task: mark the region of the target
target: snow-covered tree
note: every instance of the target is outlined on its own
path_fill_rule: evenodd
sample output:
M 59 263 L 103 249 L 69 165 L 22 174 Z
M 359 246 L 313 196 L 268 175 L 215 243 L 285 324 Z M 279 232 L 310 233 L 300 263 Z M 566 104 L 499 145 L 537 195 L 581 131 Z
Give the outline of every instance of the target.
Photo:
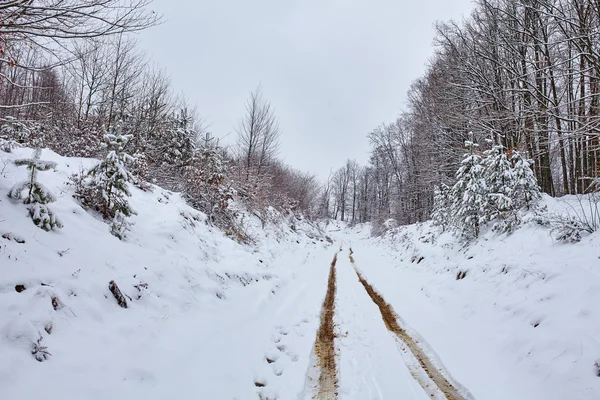
M 24 146 L 36 148 L 42 148 L 46 147 L 47 126 L 36 121 L 22 120 L 10 116 L 3 118 L 7 120 L 0 125 L 0 144 L 5 152 L 11 152 L 13 149 Z
M 101 212 L 104 218 L 112 220 L 111 232 L 122 240 L 129 225 L 124 218 L 134 214 L 126 198 L 131 195 L 127 185 L 135 180 L 128 167 L 134 162 L 134 158 L 125 152 L 124 148 L 133 135 L 122 135 L 118 129 L 116 133 L 106 133 L 104 136 L 105 146 L 109 149 L 106 158 L 90 170 L 77 186 L 76 195 L 81 201 L 84 206 L 93 208 Z
M 145 153 L 140 152 L 133 154 L 134 161 L 131 165 L 130 169 L 133 176 L 135 177 L 133 182 L 135 186 L 145 191 L 151 191 L 152 188 L 147 182 L 150 176 L 149 163 L 150 165 L 148 158 Z
M 30 172 L 27 179 L 14 185 L 8 193 L 8 197 L 15 199 L 23 199 L 23 203 L 30 204 L 29 213 L 35 224 L 46 231 L 62 227 L 62 223 L 58 220 L 56 216 L 45 204 L 55 201 L 55 197 L 46 187 L 37 180 L 38 171 L 46 171 L 57 167 L 55 162 L 40 160 L 42 150 L 38 148 L 34 150 L 34 154 L 32 158 L 26 159 L 21 159 L 14 161 L 15 165 L 20 166 L 26 166 Z
M 279 139 L 281 134 L 278 121 L 271 103 L 263 97 L 260 86 L 256 90 L 251 93 L 246 105 L 246 113 L 241 121 L 237 130 L 238 138 L 237 142 L 239 160 L 244 173 L 244 179 L 249 180 L 252 173 L 261 176 L 265 173 L 265 169 L 268 165 L 276 156 L 279 149 Z
M 488 199 L 484 210 L 486 219 L 491 220 L 499 218 L 508 217 L 514 209 L 513 204 L 512 193 L 515 182 L 513 170 L 510 162 L 504 151 L 503 145 L 494 145 L 491 149 L 484 152 L 484 157 L 482 164 L 485 168 L 484 173 L 484 177 Z
M 14 149 L 21 147 L 19 143 L 13 139 L 9 139 L 0 137 L 0 147 L 3 151 L 7 153 L 11 153 Z
M 14 147 L 18 147 L 18 145 L 28 144 L 30 139 L 31 133 L 30 129 L 28 128 L 26 124 L 11 116 L 4 117 L 7 121 L 0 125 L 0 136 L 5 138 L 6 142 L 10 141 Z M 10 148 L 9 150 L 5 150 L 6 152 L 10 152 Z
M 441 185 L 434 188 L 434 202 L 432 216 L 433 224 L 442 228 L 444 232 L 448 227 L 452 218 L 452 209 L 451 188 L 442 183 Z
M 38 171 L 46 171 L 57 167 L 55 162 L 41 160 L 41 149 L 35 149 L 34 154 L 32 158 L 15 160 L 14 164 L 18 166 L 26 166 L 30 172 L 27 179 L 18 183 L 13 186 L 8 195 L 10 198 L 23 199 L 25 204 L 30 204 L 35 203 L 46 204 L 55 200 L 55 199 L 51 192 L 43 185 L 37 181 L 37 177 Z M 25 190 L 28 194 L 24 197 L 23 197 Z
M 230 201 L 233 197 L 233 191 L 226 181 L 227 166 L 223 157 L 221 149 L 215 139 L 208 132 L 202 139 L 197 148 L 194 159 L 186 168 L 185 173 L 185 190 L 192 203 L 202 211 L 206 213 L 211 221 L 212 221 L 219 210 L 226 210 Z
M 465 155 L 456 174 L 457 181 L 451 189 L 453 219 L 454 223 L 458 230 L 468 237 L 478 237 L 480 229 L 480 225 L 486 222 L 484 211 L 486 204 L 486 198 L 487 192 L 484 177 L 484 169 L 481 163 L 481 157 L 475 151 L 478 145 L 470 141 L 465 141 L 465 146 L 470 150 Z
M 524 157 L 521 153 L 515 150 L 512 153 L 510 160 L 513 166 L 514 185 L 511 189 L 510 196 L 515 204 L 515 207 L 529 209 L 535 201 L 541 199 L 541 193 L 534 173 L 531 168 L 533 161 Z
M 164 142 L 162 145 L 163 151 L 162 156 L 165 163 L 176 166 L 181 166 L 190 161 L 194 156 L 196 133 L 193 126 L 193 117 L 185 107 L 179 113 L 175 113 L 172 117 L 164 135 Z

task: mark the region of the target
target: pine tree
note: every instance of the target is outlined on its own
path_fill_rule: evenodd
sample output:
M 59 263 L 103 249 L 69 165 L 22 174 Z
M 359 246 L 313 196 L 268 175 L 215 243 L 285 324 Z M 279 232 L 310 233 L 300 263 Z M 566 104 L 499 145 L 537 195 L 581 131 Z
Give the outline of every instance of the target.
M 219 210 L 227 210 L 230 201 L 233 197 L 233 191 L 226 181 L 227 168 L 221 150 L 215 140 L 207 133 L 199 145 L 192 163 L 186 168 L 185 172 L 186 184 L 185 189 L 186 193 L 194 205 L 202 211 L 206 213 L 211 221 Z
M 133 182 L 134 178 L 128 167 L 134 162 L 134 158 L 124 151 L 124 147 L 134 136 L 121 134 L 119 128 L 118 133 L 106 133 L 104 136 L 105 146 L 109 149 L 106 158 L 90 170 L 77 186 L 76 195 L 82 202 L 84 206 L 93 208 L 101 212 L 104 218 L 112 220 L 111 233 L 123 240 L 129 225 L 125 218 L 134 213 L 126 199 L 130 194 L 127 184 Z
M 194 157 L 196 133 L 193 128 L 193 122 L 192 117 L 187 109 L 183 108 L 179 113 L 173 115 L 170 121 L 170 125 L 167 129 L 164 146 L 163 162 L 176 166 L 181 166 L 189 162 Z
M 24 145 L 29 144 L 31 137 L 31 132 L 25 123 L 21 122 L 15 118 L 10 116 L 5 117 L 6 122 L 0 125 L 0 136 L 5 137 L 6 142 L 10 142 L 13 147 L 17 147 L 20 145 Z M 10 152 L 10 147 L 9 150 L 5 150 L 6 152 Z
M 19 143 L 15 140 L 11 138 L 0 136 L 0 147 L 3 151 L 7 153 L 11 153 L 14 149 L 21 147 L 20 143 Z
M 56 215 L 47 205 L 43 204 L 36 203 L 31 205 L 28 209 L 29 215 L 32 219 L 35 225 L 46 231 L 54 230 L 54 229 L 63 227 L 63 225 Z
M 442 228 L 444 232 L 449 226 L 452 215 L 452 202 L 450 196 L 451 188 L 442 183 L 441 185 L 434 188 L 434 202 L 432 216 L 433 224 Z
M 513 186 L 510 195 L 516 207 L 529 209 L 535 202 L 541 198 L 541 192 L 534 174 L 531 168 L 533 161 L 524 157 L 521 153 L 515 150 L 512 153 L 510 160 L 513 166 L 514 185 Z
M 56 167 L 56 163 L 54 162 L 40 160 L 41 154 L 41 149 L 35 149 L 33 157 L 34 158 L 14 160 L 14 164 L 18 166 L 26 166 L 30 171 L 28 179 L 20 182 L 13 186 L 8 195 L 11 198 L 20 199 L 24 199 L 24 204 L 30 204 L 35 203 L 46 204 L 55 200 L 52 194 L 47 188 L 37 181 L 37 175 L 38 171 L 46 171 Z M 27 196 L 23 198 L 23 192 L 27 189 Z
M 494 145 L 491 149 L 484 152 L 485 157 L 481 164 L 485 167 L 484 178 L 488 197 L 484 212 L 486 219 L 491 220 L 501 218 L 508 218 L 514 209 L 513 204 L 512 193 L 515 182 L 514 174 L 511 164 L 503 150 L 505 148 L 501 145 Z
M 30 204 L 29 213 L 35 224 L 44 230 L 49 231 L 55 228 L 62 228 L 62 224 L 46 204 L 55 201 L 53 194 L 43 185 L 37 181 L 37 177 L 38 171 L 46 171 L 57 167 L 55 162 L 40 160 L 42 149 L 36 148 L 34 152 L 33 158 L 15 160 L 14 164 L 18 166 L 26 166 L 30 173 L 28 179 L 17 183 L 11 189 L 8 194 L 8 198 L 19 199 L 23 199 L 23 204 Z M 23 196 L 24 192 L 28 195 Z
M 480 225 L 486 222 L 484 211 L 486 202 L 486 197 L 487 193 L 483 176 L 484 170 L 481 164 L 481 157 L 474 152 L 478 145 L 470 141 L 465 141 L 465 146 L 470 150 L 465 155 L 458 170 L 456 175 L 457 181 L 451 190 L 453 219 L 454 224 L 458 230 L 468 237 L 479 237 Z

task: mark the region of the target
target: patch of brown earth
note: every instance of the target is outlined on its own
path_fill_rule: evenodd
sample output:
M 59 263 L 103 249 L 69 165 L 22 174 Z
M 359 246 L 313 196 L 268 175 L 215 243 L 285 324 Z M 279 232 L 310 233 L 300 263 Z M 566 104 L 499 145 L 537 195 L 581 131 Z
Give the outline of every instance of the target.
M 320 372 L 318 385 L 317 399 L 330 400 L 337 399 L 338 393 L 337 394 L 338 386 L 335 347 L 335 337 L 334 323 L 333 319 L 335 310 L 336 274 L 335 266 L 337 259 L 337 253 L 331 264 L 330 269 L 327 292 L 323 303 L 320 320 L 320 326 L 317 335 L 314 348 Z
M 448 400 L 465 400 L 456 389 L 432 363 L 413 338 L 403 329 L 398 324 L 397 315 L 393 309 L 384 299 L 379 293 L 375 291 L 362 275 L 355 267 L 355 271 L 359 280 L 375 304 L 378 306 L 387 329 L 394 333 L 411 351 L 429 377 L 443 393 Z M 350 254 L 350 260 L 354 267 L 354 261 Z

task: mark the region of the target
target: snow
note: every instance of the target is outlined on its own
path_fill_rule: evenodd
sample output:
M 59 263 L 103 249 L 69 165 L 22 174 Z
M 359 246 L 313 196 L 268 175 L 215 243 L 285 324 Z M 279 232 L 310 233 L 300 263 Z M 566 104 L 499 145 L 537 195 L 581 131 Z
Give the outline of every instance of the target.
M 340 331 L 339 347 L 340 351 L 340 399 L 426 399 L 430 398 L 411 375 L 401 355 L 399 345 L 386 328 L 378 308 L 361 285 L 345 252 L 338 258 L 337 269 L 338 276 L 337 321 Z
M 37 398 L 42 388 L 46 398 L 103 399 L 120 395 L 136 398 L 246 398 L 257 391 L 254 379 L 267 379 L 269 390 L 302 390 L 308 365 L 308 355 L 314 339 L 331 253 L 329 243 L 321 238 L 309 239 L 310 227 L 297 223 L 297 233 L 286 227 L 272 227 L 257 238 L 257 246 L 240 245 L 217 229 L 204 224 L 205 216 L 187 206 L 179 195 L 154 187 L 151 193 L 132 188 L 131 206 L 136 212 L 128 241 L 121 241 L 110 234 L 108 224 L 82 209 L 72 197 L 72 189 L 66 183 L 70 174 L 94 165 L 97 160 L 64 158 L 45 149 L 43 158 L 57 162 L 57 171 L 40 174 L 39 179 L 56 194 L 57 201 L 51 205 L 65 226 L 56 232 L 43 232 L 27 216 L 26 205 L 3 196 L 0 200 L 0 234 L 24 239 L 25 243 L 0 238 L 0 398 Z M 26 170 L 10 164 L 11 159 L 30 153 L 31 149 L 20 149 L 2 157 L 6 165 L 0 181 L 0 193 L 6 193 L 12 184 L 25 176 Z M 128 297 L 129 309 L 120 308 L 107 287 L 113 278 Z M 46 362 L 36 362 L 30 349 L 40 339 L 51 355 Z M 269 352 L 279 352 L 279 359 L 271 365 L 264 359 Z M 261 223 L 248 217 L 246 223 L 256 233 Z M 56 311 L 51 303 L 57 297 L 64 306 Z M 25 285 L 25 290 L 18 293 L 15 285 Z M 50 335 L 44 330 L 50 323 L 52 327 Z
M 315 363 L 313 350 L 331 260 L 338 251 L 336 309 L 339 399 L 432 399 L 413 377 L 416 363 L 395 336 L 387 330 L 379 310 L 360 283 L 348 258 L 349 247 L 362 274 L 397 312 L 400 323 L 466 399 L 600 399 L 600 383 L 594 365 L 600 358 L 600 234 L 594 233 L 575 244 L 555 243 L 546 227 L 527 222 L 509 236 L 485 232 L 468 247 L 448 233 L 441 234 L 429 223 L 394 228 L 381 238 L 371 238 L 368 224 L 351 228 L 341 223 L 327 226 L 333 245 L 309 222 L 283 220 L 263 226 L 257 218 L 245 213 L 244 224 L 255 242 L 243 245 L 207 223 L 205 215 L 189 207 L 179 195 L 154 186 L 149 193 L 131 186 L 132 226 L 125 242 L 111 235 L 109 225 L 96 215 L 83 210 L 73 197 L 73 187 L 67 184 L 69 175 L 94 165 L 98 160 L 62 157 L 45 149 L 41 158 L 58 163 L 56 169 L 41 173 L 38 179 L 57 196 L 52 208 L 65 227 L 48 233 L 35 226 L 27 214 L 27 205 L 6 196 L 13 184 L 25 178 L 28 170 L 14 166 L 10 161 L 31 155 L 31 148 L 0 155 L 0 303 L 0 398 L 39 399 L 103 399 L 116 397 L 154 399 L 310 399 L 314 394 Z M 566 202 L 543 198 L 550 212 L 565 212 L 578 202 L 567 197 Z M 128 308 L 120 308 L 107 286 L 113 279 L 127 298 Z M 466 271 L 465 279 L 456 279 L 459 271 Z
M 595 233 L 576 244 L 560 244 L 553 241 L 547 229 L 526 224 L 510 236 L 488 233 L 469 247 L 461 246 L 451 234 L 433 235 L 437 230 L 428 223 L 399 228 L 373 243 L 367 227 L 356 228 L 352 233 L 342 233 L 342 237 L 353 246 L 355 258 L 374 287 L 382 293 L 415 334 L 421 336 L 456 381 L 467 387 L 475 399 L 599 399 L 600 379 L 595 375 L 594 364 L 600 356 L 600 316 L 597 306 L 600 300 L 600 235 Z M 466 278 L 457 280 L 458 271 L 467 271 Z M 558 202 L 546 197 L 545 203 Z

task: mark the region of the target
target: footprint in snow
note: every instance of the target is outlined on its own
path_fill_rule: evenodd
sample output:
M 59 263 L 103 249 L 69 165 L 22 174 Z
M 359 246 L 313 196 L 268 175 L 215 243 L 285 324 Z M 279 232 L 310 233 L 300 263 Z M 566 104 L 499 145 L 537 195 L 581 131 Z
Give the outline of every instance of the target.
M 293 336 L 304 336 L 304 324 L 311 321 L 307 318 L 303 318 L 300 322 L 295 324 L 292 329 L 279 325 L 275 327 L 272 337 L 274 345 L 271 350 L 265 353 L 263 362 L 270 366 L 274 377 L 278 377 L 283 375 L 287 360 L 294 362 L 299 361 L 299 356 L 291 350 L 285 343 L 291 341 Z M 279 398 L 274 393 L 265 391 L 267 384 L 266 379 L 255 379 L 255 386 L 259 388 L 258 393 L 260 399 L 275 399 Z
M 277 330 L 280 335 L 287 336 L 289 332 L 288 330 L 283 328 L 282 326 L 278 326 L 277 329 Z
M 287 346 L 283 345 L 277 345 L 277 350 L 278 350 L 283 353 L 289 357 L 291 361 L 295 362 L 298 361 L 298 355 L 297 355 L 288 349 Z
M 279 354 L 276 352 L 270 351 L 272 352 L 268 352 L 265 356 L 265 360 L 270 364 L 275 363 L 279 358 Z
M 272 390 L 267 387 L 267 383 L 268 383 L 266 379 L 262 379 L 255 378 L 254 384 L 257 389 L 257 395 L 260 400 L 278 400 L 279 398 L 278 394 Z

